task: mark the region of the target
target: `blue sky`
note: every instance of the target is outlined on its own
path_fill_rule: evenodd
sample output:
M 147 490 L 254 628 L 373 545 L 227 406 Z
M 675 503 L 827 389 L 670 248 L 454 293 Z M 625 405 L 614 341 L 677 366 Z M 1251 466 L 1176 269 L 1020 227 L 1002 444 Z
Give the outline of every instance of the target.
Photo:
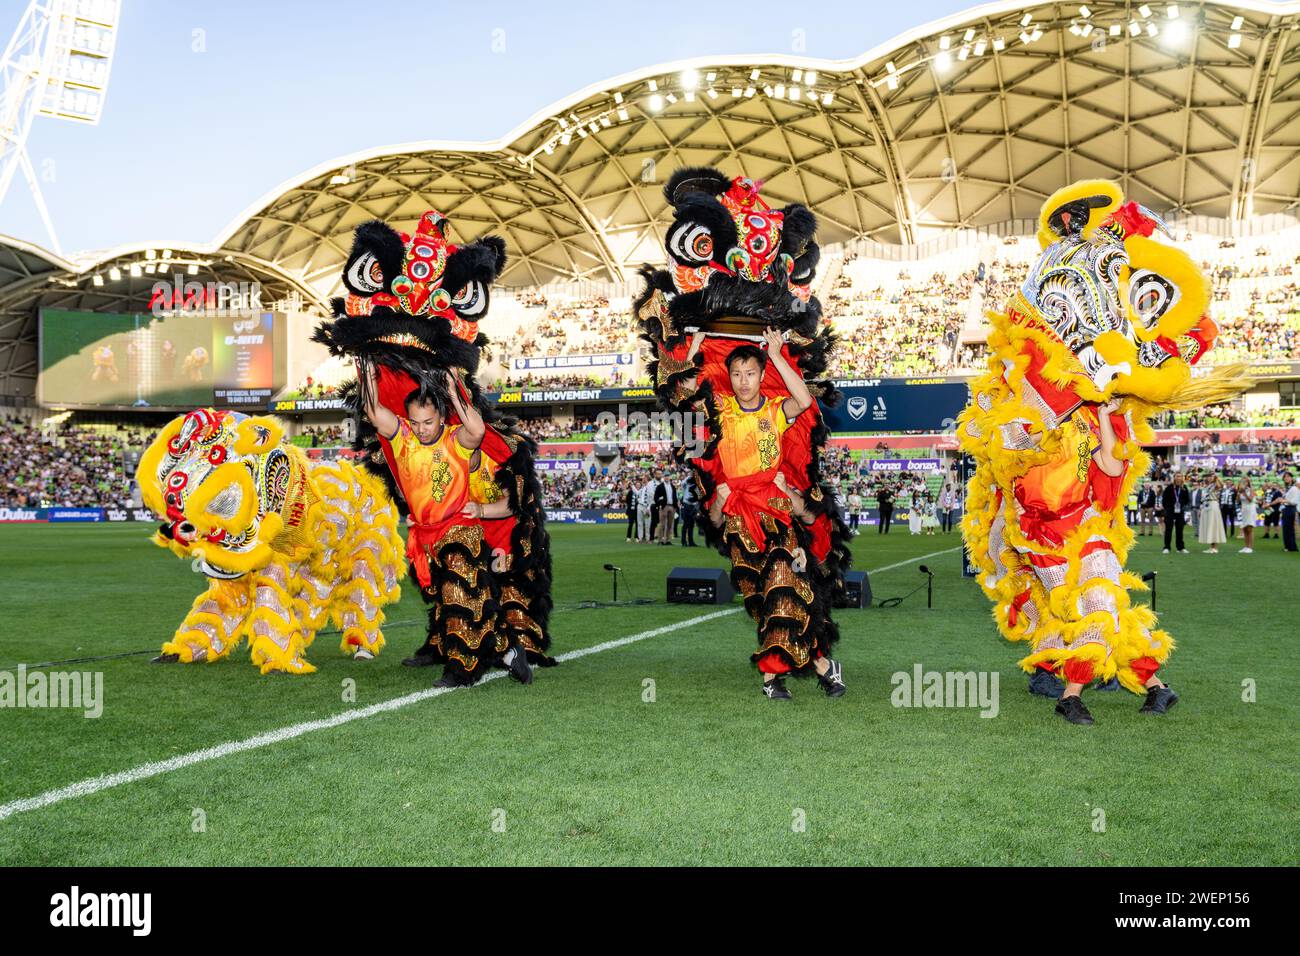
M 536 3 L 248 0 L 126 0 L 103 120 L 94 128 L 37 117 L 28 146 L 65 253 L 153 239 L 208 241 L 261 194 L 318 163 L 360 149 L 422 139 L 495 140 L 543 107 L 588 84 L 634 69 L 680 58 L 727 53 L 791 53 L 795 36 L 802 37 L 807 56 L 835 59 L 854 56 L 915 26 L 971 7 L 974 0 L 924 0 L 895 4 L 849 0 L 715 3 L 673 0 Z M 50 245 L 21 173 L 0 208 L 0 233 Z M 27 0 L 0 0 L 0 41 L 13 31 Z

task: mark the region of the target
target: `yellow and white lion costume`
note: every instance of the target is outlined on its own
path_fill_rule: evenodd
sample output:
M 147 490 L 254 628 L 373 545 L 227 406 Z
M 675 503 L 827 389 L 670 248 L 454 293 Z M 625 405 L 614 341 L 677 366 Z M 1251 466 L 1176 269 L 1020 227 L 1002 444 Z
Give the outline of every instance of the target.
M 971 383 L 972 401 L 959 419 L 960 447 L 975 458 L 976 470 L 969 484 L 963 532 L 983 590 L 996 603 L 995 619 L 1004 638 L 1030 645 L 1021 668 L 1050 670 L 1083 683 L 1117 676 L 1122 685 L 1137 694 L 1175 646 L 1148 605 L 1132 606 L 1129 590 L 1146 589 L 1139 577 L 1123 570 L 1133 538 L 1123 512 L 1130 493 L 1150 464 L 1140 445 L 1153 437 L 1148 421 L 1159 409 L 1196 407 L 1232 397 L 1242 386 L 1239 366 L 1197 379 L 1190 369 L 1212 346 L 1217 330 L 1208 315 L 1211 288 L 1188 255 L 1152 235 L 1167 230 L 1157 216 L 1135 203 L 1124 203 L 1118 185 L 1105 181 L 1083 181 L 1056 192 L 1043 206 L 1039 218 L 1040 259 L 1001 313 L 990 313 L 988 371 Z M 1092 458 L 1107 402 L 1123 470 L 1117 478 L 1102 473 Z
M 246 636 L 260 672 L 310 673 L 316 669 L 303 656 L 318 630 L 330 619 L 342 632 L 341 650 L 358 658 L 373 657 L 382 647 L 383 606 L 398 600 L 404 567 L 396 510 L 381 481 L 347 461 L 310 461 L 303 451 L 284 441 L 282 426 L 273 418 L 202 408 L 176 418 L 163 429 L 142 456 L 136 473 L 145 504 L 164 522 L 153 540 L 193 563 L 210 581 L 170 641 L 163 644 L 160 662 L 212 662 L 226 656 Z

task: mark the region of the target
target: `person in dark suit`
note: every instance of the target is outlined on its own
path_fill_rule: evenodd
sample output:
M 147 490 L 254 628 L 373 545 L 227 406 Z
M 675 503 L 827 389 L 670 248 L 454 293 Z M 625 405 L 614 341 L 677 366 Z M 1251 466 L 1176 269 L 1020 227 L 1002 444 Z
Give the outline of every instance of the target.
M 654 492 L 654 507 L 657 520 L 658 544 L 663 545 L 671 545 L 675 520 L 675 512 L 677 504 L 677 492 L 671 481 L 664 478 L 663 473 L 659 471 Z
M 1150 482 L 1146 482 L 1138 493 L 1138 504 L 1141 530 L 1140 535 L 1146 536 L 1154 532 L 1153 520 L 1157 502 L 1156 490 L 1154 484 Z
M 637 534 L 637 498 L 636 489 L 630 482 L 625 497 L 625 501 L 624 506 L 628 517 L 627 542 L 631 542 Z
M 689 479 L 683 483 L 680 495 L 680 510 L 681 524 L 680 541 L 682 546 L 696 546 L 694 539 L 695 520 L 698 508 L 692 483 Z
M 1165 488 L 1162 498 L 1165 528 L 1164 537 L 1164 553 L 1170 553 L 1171 536 L 1176 538 L 1177 550 L 1181 553 L 1186 553 L 1184 542 L 1184 529 L 1192 500 L 1191 495 L 1185 484 L 1184 476 L 1180 473 L 1176 475 L 1173 482 Z
M 878 510 L 878 533 L 889 533 L 890 526 L 894 507 L 893 502 L 894 496 L 888 485 L 882 484 L 877 494 Z

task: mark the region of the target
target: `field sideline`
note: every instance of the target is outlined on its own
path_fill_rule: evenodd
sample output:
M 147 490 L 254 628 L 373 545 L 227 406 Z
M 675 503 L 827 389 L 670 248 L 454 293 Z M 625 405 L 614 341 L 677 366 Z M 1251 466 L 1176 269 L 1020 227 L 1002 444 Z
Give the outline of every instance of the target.
M 70 710 L 0 709 L 0 805 L 310 721 L 348 721 L 0 819 L 0 862 L 7 864 L 806 864 L 1291 865 L 1297 860 L 1294 641 L 1300 561 L 1274 541 L 1257 542 L 1259 552 L 1162 556 L 1154 539 L 1139 539 L 1130 568 L 1159 571 L 1160 619 L 1181 644 L 1166 675 L 1184 699 L 1164 720 L 1138 716 L 1139 698 L 1126 693 L 1088 695 L 1098 726 L 1075 728 L 1050 715 L 1051 704 L 1027 694 L 1014 649 L 996 635 L 986 599 L 959 571 L 958 536 L 864 535 L 856 540 L 855 566 L 871 570 L 876 599 L 903 595 L 921 583 L 917 559 L 935 568 L 935 611 L 926 611 L 923 589 L 896 608 L 838 612 L 849 695 L 828 701 L 812 682 L 797 682 L 790 705 L 764 701 L 749 663 L 753 626 L 738 612 L 683 626 L 715 608 L 663 604 L 664 573 L 676 563 L 724 565 L 712 551 L 632 545 L 612 526 L 553 526 L 557 609 L 552 626 L 557 654 L 599 649 L 539 673 L 531 689 L 502 679 L 361 717 L 350 712 L 428 690 L 434 674 L 398 664 L 422 635 L 423 609 L 413 589 L 390 611 L 389 648 L 374 662 L 352 663 L 337 652 L 337 635 L 323 632 L 308 654 L 320 672 L 306 677 L 260 677 L 242 648 L 220 665 L 164 668 L 146 663 L 185 612 L 201 583 L 185 563 L 148 544 L 145 525 L 0 525 L 0 566 L 6 586 L 0 610 L 0 672 L 25 664 L 113 654 L 130 655 L 58 668 L 102 671 L 106 704 L 98 720 Z M 996 671 L 1001 679 L 998 716 L 984 720 L 975 709 L 900 709 L 890 705 L 892 673 L 926 671 Z M 654 604 L 585 608 L 581 602 L 609 600 L 608 561 L 624 567 L 632 594 Z M 1242 702 L 1244 680 L 1256 682 L 1257 703 Z M 347 678 L 356 680 L 356 702 L 342 699 Z

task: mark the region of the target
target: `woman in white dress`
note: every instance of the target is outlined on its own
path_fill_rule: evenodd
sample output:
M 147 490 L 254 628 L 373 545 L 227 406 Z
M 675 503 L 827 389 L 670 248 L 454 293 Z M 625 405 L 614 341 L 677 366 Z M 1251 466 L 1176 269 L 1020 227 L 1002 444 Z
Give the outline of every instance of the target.
M 1253 542 L 1256 522 L 1258 514 L 1258 494 L 1251 481 L 1243 476 L 1237 484 L 1239 515 L 1238 520 L 1238 525 L 1242 532 L 1245 544 L 1239 553 L 1246 554 L 1253 554 Z
M 908 521 L 910 535 L 921 535 L 922 527 L 923 498 L 919 486 L 913 485 L 910 490 Z
M 1198 541 L 1209 546 L 1205 553 L 1218 554 L 1218 545 L 1226 541 L 1226 535 L 1221 513 L 1218 503 L 1223 489 L 1222 479 L 1216 474 L 1212 484 L 1206 487 L 1203 498 L 1203 505 L 1200 511 L 1198 529 Z

